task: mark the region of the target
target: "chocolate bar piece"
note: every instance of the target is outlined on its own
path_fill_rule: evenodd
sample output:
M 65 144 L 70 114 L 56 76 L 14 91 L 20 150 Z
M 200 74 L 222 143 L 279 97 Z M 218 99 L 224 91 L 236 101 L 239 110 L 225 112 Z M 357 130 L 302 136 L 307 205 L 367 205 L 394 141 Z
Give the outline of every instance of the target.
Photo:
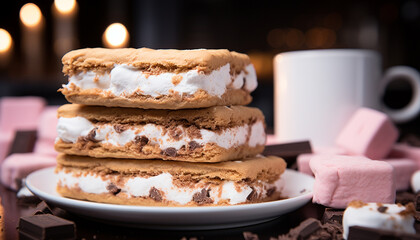
M 267 155 L 267 156 L 271 155 L 285 158 L 292 157 L 296 157 L 301 154 L 306 153 L 312 153 L 312 149 L 309 141 L 303 141 L 301 142 L 295 142 L 282 144 L 270 145 L 266 146 L 263 155 Z
M 393 231 L 365 227 L 357 226 L 353 226 L 349 228 L 349 234 L 347 240 L 375 240 L 390 239 L 411 240 L 415 240 L 420 239 L 420 235 L 418 234 L 412 234 L 404 233 Z
M 246 232 L 248 231 L 244 232 L 243 233 L 244 239 L 247 240 L 259 240 L 259 239 L 258 235 L 251 232 Z
M 43 215 L 37 215 L 22 217 L 20 218 L 19 227 L 19 240 L 30 239 L 75 239 L 75 226 L 74 222 L 70 221 L 49 214 Z
M 342 224 L 343 212 L 344 211 L 336 209 L 330 208 L 326 208 L 324 213 L 323 216 L 322 221 L 324 224 L 327 223 L 335 223 Z
M 14 153 L 26 153 L 33 152 L 34 146 L 36 141 L 37 131 L 35 130 L 32 130 L 28 131 L 16 131 L 14 139 L 10 148 L 9 151 L 8 155 L 10 155 Z

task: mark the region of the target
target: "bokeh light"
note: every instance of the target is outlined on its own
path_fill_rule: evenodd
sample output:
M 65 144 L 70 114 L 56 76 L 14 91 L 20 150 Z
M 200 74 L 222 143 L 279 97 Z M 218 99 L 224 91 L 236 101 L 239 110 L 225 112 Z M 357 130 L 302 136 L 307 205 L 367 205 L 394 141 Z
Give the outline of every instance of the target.
M 59 12 L 63 14 L 67 14 L 73 12 L 76 7 L 76 0 L 54 0 L 54 5 L 55 7 L 58 11 Z
M 7 30 L 0 28 L 0 53 L 3 53 L 9 51 L 11 49 L 13 41 L 11 36 Z
M 40 24 L 42 18 L 42 14 L 41 11 L 38 6 L 32 3 L 26 3 L 20 10 L 20 19 L 25 26 L 32 27 L 36 26 Z
M 109 25 L 105 31 L 104 33 L 103 40 L 105 46 L 111 48 L 116 48 L 127 47 L 128 44 L 129 34 L 126 28 L 123 24 L 119 23 L 114 23 L 110 25 Z

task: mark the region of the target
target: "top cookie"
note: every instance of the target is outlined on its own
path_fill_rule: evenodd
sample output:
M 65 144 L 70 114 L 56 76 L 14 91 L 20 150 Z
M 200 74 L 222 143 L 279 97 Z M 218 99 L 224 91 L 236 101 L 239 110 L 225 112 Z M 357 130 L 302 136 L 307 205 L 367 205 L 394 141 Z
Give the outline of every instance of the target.
M 153 109 L 167 109 L 200 108 L 221 105 L 244 105 L 249 103 L 252 99 L 249 93 L 257 87 L 257 83 L 255 70 L 247 55 L 225 50 L 207 50 L 203 49 L 191 50 L 154 50 L 145 48 L 137 49 L 110 49 L 95 48 L 91 49 L 82 49 L 69 52 L 63 58 L 63 72 L 69 76 L 69 83 L 60 90 L 70 102 L 91 105 L 97 105 L 123 107 L 131 107 Z

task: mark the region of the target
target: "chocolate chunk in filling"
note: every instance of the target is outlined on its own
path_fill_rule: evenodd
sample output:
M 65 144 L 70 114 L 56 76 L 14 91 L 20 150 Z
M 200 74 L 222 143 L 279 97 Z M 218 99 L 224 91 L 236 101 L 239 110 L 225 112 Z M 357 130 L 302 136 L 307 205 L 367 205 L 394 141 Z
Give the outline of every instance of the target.
M 177 150 L 175 148 L 171 147 L 166 149 L 163 151 L 163 154 L 167 156 L 174 157 L 177 155 Z
M 266 195 L 268 196 L 266 197 L 270 197 L 276 190 L 276 187 L 272 187 L 272 188 L 267 189 Z
M 128 126 L 119 124 L 115 124 L 117 125 L 114 125 L 114 128 L 117 133 L 121 133 L 128 129 Z
M 143 136 L 136 136 L 134 140 L 136 144 L 137 144 L 141 145 L 139 146 L 142 147 L 148 144 L 149 140 L 147 137 Z
M 258 196 L 258 195 L 254 188 L 252 187 L 251 186 L 252 192 L 247 196 L 247 200 L 252 202 L 253 201 L 257 200 Z
M 192 141 L 188 143 L 189 149 L 190 151 L 191 149 L 191 151 L 201 147 L 201 145 L 195 141 Z
M 210 197 L 210 196 L 209 192 L 211 191 L 204 188 L 200 191 L 202 192 L 198 192 L 193 195 L 193 201 L 194 201 L 200 205 L 205 204 L 213 203 L 213 201 Z
M 162 202 L 162 196 L 159 190 L 154 187 L 152 187 L 149 192 L 149 197 L 156 201 L 160 202 L 161 200 Z
M 99 142 L 99 141 L 95 139 L 97 127 L 96 127 L 92 129 L 84 138 L 85 141 Z
M 116 185 L 112 183 L 110 184 L 105 188 L 108 190 L 108 191 L 114 195 L 116 195 L 122 190 L 116 186 Z
M 384 206 L 381 206 L 377 208 L 378 212 L 383 213 L 385 213 L 387 211 L 388 207 Z

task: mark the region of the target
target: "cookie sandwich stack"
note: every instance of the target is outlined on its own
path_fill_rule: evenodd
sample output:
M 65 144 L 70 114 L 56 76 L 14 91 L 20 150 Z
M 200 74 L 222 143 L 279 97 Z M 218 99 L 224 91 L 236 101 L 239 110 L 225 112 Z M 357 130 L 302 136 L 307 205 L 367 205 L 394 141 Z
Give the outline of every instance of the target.
M 282 158 L 259 156 L 263 150 L 266 139 L 264 117 L 259 109 L 244 106 L 252 100 L 250 94 L 257 86 L 256 73 L 247 55 L 225 50 L 154 50 L 144 48 L 140 49 L 83 49 L 70 52 L 63 57 L 63 71 L 69 78 L 69 82 L 60 90 L 70 103 L 58 109 L 58 137 L 54 148 L 61 153 L 57 158 L 58 192 L 66 197 L 107 203 L 158 206 L 180 206 L 229 205 L 273 200 L 279 198 L 281 187 L 280 177 L 286 166 Z

